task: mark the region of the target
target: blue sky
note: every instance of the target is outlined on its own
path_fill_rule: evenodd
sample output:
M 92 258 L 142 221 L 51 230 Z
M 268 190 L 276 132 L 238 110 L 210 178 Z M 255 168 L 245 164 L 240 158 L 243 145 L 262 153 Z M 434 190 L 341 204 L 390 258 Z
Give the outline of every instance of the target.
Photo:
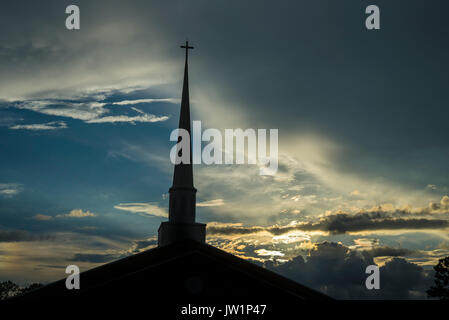
M 184 52 L 178 46 L 188 38 L 195 48 L 190 55 L 190 88 L 192 120 L 201 120 L 204 128 L 252 128 L 279 129 L 279 170 L 275 176 L 259 176 L 257 165 L 195 165 L 195 185 L 198 190 L 197 220 L 208 223 L 208 242 L 257 263 L 276 264 L 297 263 L 296 256 L 311 257 L 311 265 L 328 254 L 338 258 L 359 257 L 363 252 L 388 271 L 402 262 L 423 279 L 417 288 L 393 288 L 385 297 L 424 298 L 423 287 L 429 283 L 431 266 L 440 258 L 449 255 L 449 197 L 447 112 L 448 37 L 447 3 L 418 1 L 397 2 L 377 1 L 381 11 L 381 31 L 367 31 L 364 26 L 366 2 L 301 1 L 227 2 L 137 1 L 77 2 L 81 11 L 81 30 L 65 30 L 65 4 L 54 1 L 5 1 L 0 9 L 0 280 L 11 279 L 18 282 L 49 281 L 64 277 L 64 266 L 76 262 L 82 270 L 154 246 L 158 225 L 166 219 L 167 194 L 172 178 L 169 135 L 178 122 Z M 336 287 L 330 293 L 348 298 L 365 296 L 359 289 Z M 324 280 L 308 284 L 318 289 L 327 288 Z M 296 273 L 287 275 L 302 281 L 299 266 Z

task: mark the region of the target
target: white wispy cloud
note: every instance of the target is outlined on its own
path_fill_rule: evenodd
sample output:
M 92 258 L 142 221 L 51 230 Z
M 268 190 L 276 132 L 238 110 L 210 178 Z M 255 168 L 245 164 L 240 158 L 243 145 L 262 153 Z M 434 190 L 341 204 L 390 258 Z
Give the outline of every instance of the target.
M 114 105 L 133 105 L 143 103 L 165 102 L 172 103 L 176 103 L 180 100 L 178 99 L 167 98 L 164 98 L 160 99 L 143 99 L 129 100 L 125 100 L 112 103 Z
M 98 118 L 109 111 L 104 108 L 105 103 L 93 102 L 72 102 L 53 100 L 31 100 L 27 101 L 24 101 L 12 104 L 12 106 L 21 109 L 29 110 L 47 115 L 63 117 L 86 121 Z
M 57 121 L 59 122 L 51 122 L 40 124 L 34 124 L 18 125 L 10 126 L 9 129 L 18 130 L 30 130 L 34 131 L 43 130 L 54 130 L 63 129 L 67 128 L 67 127 L 66 123 L 62 121 Z
M 142 122 L 151 123 L 156 122 L 160 122 L 168 120 L 170 118 L 167 116 L 156 116 L 151 114 L 146 114 L 146 113 L 136 116 L 129 116 L 123 115 L 113 116 L 109 116 L 98 118 L 92 119 L 84 122 L 89 123 L 109 123 L 126 122 L 131 123 Z
M 196 205 L 199 207 L 208 207 L 223 206 L 224 204 L 224 200 L 222 199 L 215 199 L 213 200 L 206 201 L 200 202 L 199 201 Z
M 166 209 L 160 207 L 155 203 L 121 203 L 119 204 L 114 206 L 115 209 L 126 211 L 134 213 L 143 213 L 155 216 L 162 217 L 168 217 L 168 214 Z
M 20 193 L 22 189 L 21 185 L 16 183 L 0 183 L 0 196 L 2 196 L 6 198 L 10 198 Z
M 149 123 L 165 121 L 169 119 L 169 116 L 157 116 L 143 111 L 134 107 L 130 108 L 139 114 L 135 115 L 119 114 L 107 115 L 112 111 L 105 107 L 107 103 L 95 101 L 81 102 L 76 101 L 58 100 L 44 100 L 12 101 L 9 106 L 19 109 L 32 111 L 47 115 L 75 119 L 91 124 L 100 123 L 112 123 L 125 122 L 134 124 L 138 122 L 143 123 Z M 17 125 L 11 126 L 10 129 L 45 130 L 52 130 L 66 128 L 68 127 L 63 121 L 51 122 L 45 124 Z M 168 99 L 151 99 L 129 100 L 113 103 L 111 105 L 131 105 L 144 102 L 153 102 L 157 101 L 164 102 L 171 102 L 175 100 L 167 98 Z

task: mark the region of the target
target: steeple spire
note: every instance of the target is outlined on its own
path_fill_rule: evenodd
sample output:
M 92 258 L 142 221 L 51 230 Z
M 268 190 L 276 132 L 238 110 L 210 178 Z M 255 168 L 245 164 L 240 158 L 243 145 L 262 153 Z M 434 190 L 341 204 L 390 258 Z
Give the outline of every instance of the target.
M 188 45 L 188 41 L 187 40 L 185 46 L 180 46 L 181 48 L 185 48 L 185 64 L 183 85 L 181 107 L 179 123 L 179 128 L 184 129 L 188 132 L 190 137 L 191 132 L 190 117 L 189 88 L 188 77 L 188 50 L 194 48 Z M 184 164 L 182 163 L 175 165 L 173 179 L 173 187 L 186 187 L 193 188 L 193 179 L 192 156 L 192 151 L 190 146 L 190 164 Z
M 173 184 L 169 191 L 169 221 L 161 223 L 158 232 L 158 244 L 161 246 L 185 239 L 192 239 L 201 242 L 205 242 L 205 236 L 206 224 L 195 223 L 196 192 L 198 191 L 194 188 L 193 181 L 192 150 L 190 139 L 189 143 L 190 155 L 190 162 L 176 164 L 174 168 Z M 185 64 L 183 85 L 181 106 L 179 124 L 179 128 L 187 131 L 190 137 L 191 130 L 188 73 L 188 50 L 194 48 L 187 43 L 181 47 L 186 49 L 185 58 Z M 178 156 L 181 156 L 182 149 L 178 151 Z M 180 141 L 181 137 L 179 137 L 178 142 Z

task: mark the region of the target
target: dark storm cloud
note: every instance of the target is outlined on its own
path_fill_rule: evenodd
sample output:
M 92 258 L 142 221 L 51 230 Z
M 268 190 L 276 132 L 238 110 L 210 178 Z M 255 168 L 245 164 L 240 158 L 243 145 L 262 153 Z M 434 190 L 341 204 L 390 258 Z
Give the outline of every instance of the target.
M 20 230 L 0 230 L 0 242 L 12 242 L 35 241 L 44 241 L 51 240 L 55 239 L 55 236 L 50 234 L 35 233 L 31 233 L 26 231 Z
M 298 226 L 300 230 L 304 230 L 311 231 L 315 230 L 328 231 L 335 234 L 364 231 L 387 230 L 391 230 L 410 229 L 414 230 L 427 229 L 443 229 L 449 227 L 449 221 L 445 220 L 437 219 L 432 220 L 428 219 L 423 219 L 383 218 L 377 218 L 368 213 L 361 213 L 356 215 L 338 214 L 327 217 L 316 223 L 309 223 Z
M 367 252 L 358 252 L 350 249 L 343 245 L 335 243 L 324 242 L 316 245 L 306 260 L 301 256 L 296 257 L 290 261 L 277 266 L 272 263 L 267 264 L 268 268 L 300 283 L 321 291 L 335 298 L 344 299 L 426 299 L 425 291 L 432 283 L 432 273 L 428 273 L 422 268 L 401 258 L 394 258 L 380 268 L 380 290 L 366 290 L 365 281 L 368 276 L 365 272 L 367 266 L 375 264 L 372 255 Z
M 223 235 L 240 235 L 256 233 L 265 231 L 275 235 L 284 234 L 295 230 L 306 231 L 320 231 L 329 232 L 333 234 L 342 234 L 350 232 L 355 232 L 385 230 L 422 230 L 426 229 L 431 230 L 437 230 L 444 229 L 449 227 L 449 221 L 444 219 L 412 218 L 414 217 L 401 218 L 395 217 L 401 214 L 397 211 L 392 212 L 380 211 L 364 212 L 355 214 L 339 213 L 326 216 L 322 218 L 317 222 L 308 222 L 291 225 L 281 226 L 277 225 L 265 227 L 256 226 L 252 227 L 246 227 L 231 225 L 212 225 L 207 228 L 208 234 Z M 410 212 L 405 212 L 406 216 Z
M 406 256 L 410 255 L 414 253 L 414 252 L 415 251 L 404 248 L 396 248 L 385 246 L 381 246 L 377 247 L 373 247 L 373 248 L 369 250 L 364 250 L 373 257 L 389 256 L 390 257 Z
M 264 231 L 267 229 L 263 227 L 250 227 L 228 226 L 208 226 L 207 229 L 207 233 L 210 235 L 242 235 L 255 233 Z

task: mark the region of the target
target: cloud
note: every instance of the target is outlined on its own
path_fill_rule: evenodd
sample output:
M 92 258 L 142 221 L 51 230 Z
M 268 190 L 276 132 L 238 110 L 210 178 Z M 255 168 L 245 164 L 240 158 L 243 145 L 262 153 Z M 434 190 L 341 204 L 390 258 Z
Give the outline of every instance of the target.
M 51 216 L 46 215 L 42 214 L 36 214 L 33 218 L 36 220 L 43 221 L 47 221 L 53 219 L 53 217 Z
M 53 235 L 40 233 L 31 233 L 27 231 L 21 230 L 10 230 L 12 231 L 4 230 L 0 230 L 0 242 L 13 242 L 36 241 L 41 241 L 52 240 L 55 238 Z
M 179 101 L 179 99 L 167 98 L 165 98 L 161 99 L 143 99 L 129 100 L 125 100 L 111 103 L 114 105 L 134 105 L 142 103 L 164 102 L 175 103 Z
M 428 209 L 423 209 L 423 213 L 448 213 L 449 211 L 449 196 L 445 195 L 446 196 L 443 196 L 439 203 L 430 203 Z
M 132 253 L 136 253 L 153 248 L 153 247 L 157 246 L 158 242 L 158 241 L 157 237 L 151 237 L 146 239 L 140 240 L 136 240 L 134 241 L 130 251 Z
M 108 262 L 110 261 L 119 259 L 122 255 L 114 254 L 110 254 L 90 253 L 76 253 L 67 261 L 82 262 L 101 263 Z
M 310 240 L 310 236 L 308 233 L 301 231 L 292 231 L 284 234 L 273 236 L 272 239 L 273 243 L 281 243 L 286 244 L 302 242 L 306 240 Z
M 230 166 L 224 165 L 220 166 L 198 166 L 195 172 L 195 180 L 202 199 L 225 199 L 225 205 L 210 207 L 209 213 L 221 218 L 227 218 L 247 223 L 257 223 L 262 224 L 273 223 L 273 219 L 285 218 L 284 212 L 289 212 L 293 215 L 304 212 L 306 207 L 317 207 L 318 198 L 315 193 L 318 183 L 314 178 L 303 171 L 296 180 L 295 174 L 300 170 L 291 170 L 287 172 L 279 172 L 274 176 L 260 176 L 258 167 L 254 165 L 236 165 Z M 280 162 L 285 166 L 293 166 L 289 161 L 295 162 L 281 155 Z
M 444 215 L 448 214 L 449 206 L 449 196 L 444 196 L 439 203 L 430 203 L 428 207 L 420 208 L 402 208 L 398 209 L 390 206 L 380 207 L 374 208 L 367 210 L 358 209 L 359 211 L 355 213 L 350 213 L 339 211 L 335 213 L 328 213 L 315 221 L 300 222 L 296 221 L 287 225 L 275 225 L 263 227 L 259 226 L 253 226 L 247 227 L 240 224 L 213 224 L 208 227 L 208 234 L 227 235 L 239 235 L 263 232 L 268 232 L 275 235 L 281 235 L 295 230 L 304 231 L 317 231 L 335 234 L 340 234 L 362 232 L 367 231 L 371 232 L 385 230 L 441 230 L 449 227 L 449 220 Z M 443 218 L 438 220 L 435 216 Z
M 16 183 L 0 183 L 0 196 L 2 196 L 6 198 L 10 198 L 20 193 L 22 189 L 21 185 Z
M 7 106 L 15 108 L 29 110 L 47 115 L 62 117 L 85 121 L 96 119 L 109 112 L 108 109 L 104 108 L 106 104 L 95 101 L 83 102 L 60 100 L 38 100 L 16 101 L 10 102 Z
M 361 213 L 354 215 L 350 215 L 342 213 L 328 216 L 315 223 L 308 223 L 300 224 L 296 226 L 299 230 L 316 231 L 322 231 L 329 232 L 333 234 L 339 234 L 355 232 L 387 230 L 405 230 L 444 229 L 449 227 L 449 220 L 433 219 L 427 219 L 423 218 L 419 219 L 413 218 L 406 219 L 402 218 L 386 218 L 382 217 L 376 213 Z
M 17 130 L 21 129 L 26 130 L 38 131 L 39 130 L 55 130 L 68 128 L 65 122 L 61 121 L 58 122 L 50 122 L 42 124 L 38 124 L 18 125 L 10 126 L 9 129 Z
M 73 218 L 79 218 L 94 217 L 97 215 L 88 211 L 84 211 L 81 209 L 74 209 L 69 212 L 70 213 L 64 214 L 60 214 L 55 217 L 60 218 L 66 218 L 64 217 Z
M 358 239 L 353 239 L 353 243 L 354 242 L 356 248 L 371 248 L 379 245 L 379 239 L 373 238 L 360 238 Z
M 279 257 L 282 257 L 286 255 L 282 253 L 282 252 L 274 250 L 261 249 L 257 249 L 256 251 L 255 249 L 255 253 L 261 256 Z
M 168 120 L 170 118 L 167 116 L 160 116 L 160 117 L 150 114 L 142 114 L 144 115 L 132 116 L 133 117 L 123 115 L 117 116 L 109 116 L 88 120 L 87 119 L 86 123 L 108 123 L 127 122 L 131 123 L 140 122 L 149 122 L 151 123 L 156 122 L 160 122 Z
M 120 236 L 108 235 L 99 235 L 91 233 L 81 232 L 65 232 L 37 233 L 29 231 L 18 234 L 8 235 L 8 241 L 21 241 L 19 242 L 6 242 L 0 243 L 0 254 L 3 258 L 1 264 L 1 279 L 10 279 L 18 283 L 23 283 L 28 281 L 45 283 L 57 280 L 61 277 L 61 271 L 51 267 L 46 267 L 42 265 L 59 266 L 63 266 L 64 268 L 68 265 L 67 261 L 73 257 L 75 253 L 90 254 L 110 254 L 116 256 L 126 255 L 130 246 L 130 242 Z M 84 271 L 96 266 L 96 263 L 83 262 L 79 262 L 78 266 Z M 5 237 L 4 233 L 0 231 L 0 239 Z
M 373 219 L 369 214 L 363 214 L 352 216 L 345 214 L 339 214 L 322 218 L 319 222 L 313 223 L 303 223 L 291 224 L 283 226 L 277 225 L 265 227 L 257 226 L 247 227 L 235 225 L 229 226 L 225 225 L 217 226 L 213 225 L 208 228 L 208 234 L 223 235 L 240 235 L 257 233 L 262 232 L 268 232 L 274 235 L 281 235 L 295 230 L 306 231 L 317 231 L 328 232 L 332 234 L 337 234 L 352 233 L 366 231 L 395 230 L 420 230 L 445 229 L 449 227 L 449 221 L 437 219 L 393 219 L 389 218 L 383 219 Z
M 91 99 L 96 98 L 105 98 L 109 95 L 113 94 L 115 91 L 109 92 L 102 92 L 102 95 L 85 93 L 86 96 L 79 100 L 59 99 L 50 99 L 18 101 L 7 102 L 6 107 L 29 110 L 43 114 L 53 116 L 69 118 L 82 121 L 89 124 L 102 123 L 114 123 L 123 122 L 134 123 L 138 122 L 145 123 L 151 123 L 169 120 L 169 116 L 158 116 L 144 112 L 136 108 L 130 108 L 139 114 L 134 116 L 121 114 L 107 115 L 112 111 L 105 107 L 108 103 L 97 101 L 83 101 L 87 98 Z M 42 124 L 18 125 L 10 126 L 10 129 L 43 130 L 53 130 L 67 128 L 66 122 L 61 121 Z M 172 102 L 172 99 L 145 99 L 135 100 L 136 103 L 161 101 L 159 102 Z M 114 105 L 129 105 L 134 103 L 130 100 L 111 103 Z
M 381 282 L 382 297 L 384 299 L 423 299 L 427 298 L 427 294 L 425 292 L 429 287 L 433 279 L 433 272 L 427 272 L 421 267 L 404 259 L 398 258 L 394 258 L 379 269 L 382 278 Z
M 298 256 L 283 264 L 276 264 L 271 262 L 265 263 L 268 268 L 300 283 L 321 291 L 335 298 L 344 299 L 426 299 L 425 291 L 432 282 L 432 273 L 427 272 L 421 267 L 400 258 L 394 258 L 380 268 L 380 290 L 368 290 L 365 286 L 366 276 L 365 272 L 367 265 L 375 265 L 373 257 L 369 252 L 352 250 L 341 244 L 330 242 L 324 242 L 316 244 L 305 257 Z
M 415 251 L 404 248 L 394 248 L 386 246 L 379 246 L 377 247 L 373 247 L 373 248 L 369 250 L 364 250 L 368 253 L 373 257 L 377 257 L 386 256 L 392 257 L 407 256 L 412 254 L 416 252 Z
M 144 213 L 150 215 L 161 217 L 168 217 L 168 214 L 165 208 L 163 208 L 159 207 L 156 203 L 121 203 L 119 204 L 114 206 L 115 209 L 126 211 L 134 213 Z
M 212 200 L 200 202 L 196 203 L 197 207 L 208 207 L 223 206 L 224 204 L 224 200 L 222 199 L 216 199 Z
M 207 226 L 207 233 L 210 235 L 240 235 L 251 234 L 266 231 L 270 232 L 270 227 L 261 227 L 257 226 L 249 227 L 245 227 L 240 224 L 221 224 L 209 223 Z

